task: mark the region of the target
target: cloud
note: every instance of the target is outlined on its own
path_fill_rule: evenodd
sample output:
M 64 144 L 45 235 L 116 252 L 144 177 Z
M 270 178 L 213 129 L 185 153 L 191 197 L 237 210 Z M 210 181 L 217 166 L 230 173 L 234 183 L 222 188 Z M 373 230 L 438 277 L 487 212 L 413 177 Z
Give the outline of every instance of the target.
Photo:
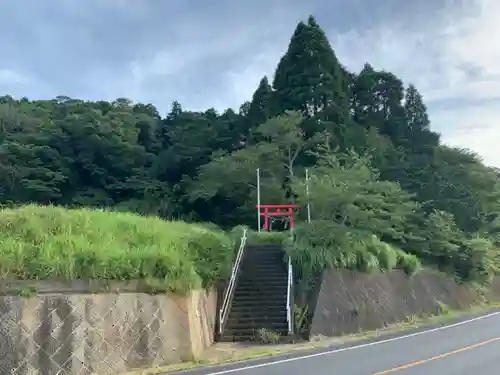
M 225 6 L 218 8 L 219 14 L 212 19 L 191 15 L 183 19 L 176 31 L 177 38 L 174 44 L 171 40 L 159 41 L 155 49 L 134 59 L 133 63 L 134 69 L 140 74 L 142 84 L 151 88 L 159 81 L 166 83 L 159 91 L 171 84 L 177 87 L 176 99 L 193 109 L 203 109 L 214 107 L 221 110 L 229 107 L 238 108 L 244 101 L 249 99 L 263 75 L 272 75 L 278 60 L 285 51 L 290 36 L 295 25 L 306 12 L 298 0 L 290 0 L 291 7 L 286 7 L 284 0 L 275 0 L 270 2 L 258 1 L 251 7 L 238 3 L 223 2 Z
M 397 27 L 381 24 L 370 30 L 353 30 L 339 34 L 332 31 L 334 44 L 340 57 L 348 66 L 359 69 L 366 60 L 377 68 L 392 71 L 408 83 L 414 83 L 422 93 L 428 106 L 434 129 L 441 132 L 445 143 L 458 147 L 469 148 L 481 155 L 487 164 L 500 166 L 500 153 L 496 152 L 500 139 L 500 70 L 500 39 L 493 37 L 500 34 L 500 25 L 494 16 L 500 13 L 500 2 L 492 0 L 472 0 L 462 3 L 454 2 L 442 7 L 435 15 L 435 21 L 432 28 L 425 22 L 416 22 L 411 28 Z
M 498 107 L 498 103 L 492 103 L 488 105 L 469 106 L 463 109 L 456 108 L 438 111 L 434 114 L 434 121 L 440 123 L 447 123 L 453 125 L 453 129 L 444 133 L 444 140 L 450 145 L 462 148 L 468 148 L 478 153 L 483 159 L 486 164 L 494 166 L 500 166 L 500 159 L 498 150 L 500 137 L 500 127 L 496 122 L 500 114 Z
M 20 73 L 13 70 L 7 69 L 0 69 L 0 84 L 3 85 L 23 84 L 29 81 L 28 77 Z

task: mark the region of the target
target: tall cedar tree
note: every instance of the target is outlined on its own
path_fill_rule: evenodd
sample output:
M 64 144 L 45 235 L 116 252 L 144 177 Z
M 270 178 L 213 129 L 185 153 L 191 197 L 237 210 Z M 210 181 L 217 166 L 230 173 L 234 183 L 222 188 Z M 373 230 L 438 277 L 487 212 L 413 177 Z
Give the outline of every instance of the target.
M 274 96 L 273 90 L 268 81 L 268 79 L 265 75 L 261 80 L 257 89 L 254 93 L 250 104 L 248 110 L 247 117 L 250 125 L 253 127 L 259 126 L 275 115 Z
M 340 119 L 347 112 L 348 100 L 345 90 L 344 78 L 344 72 L 324 32 L 317 23 L 314 17 L 310 16 L 307 24 L 300 22 L 297 26 L 289 44 L 287 52 L 281 59 L 276 69 L 273 87 L 276 91 L 281 111 L 288 110 L 297 110 L 310 117 L 315 115 L 320 111 L 328 107 L 334 106 Z
M 408 125 L 408 134 L 406 138 L 410 140 L 410 146 L 413 152 L 418 153 L 430 153 L 439 143 L 439 135 L 430 130 L 430 121 L 427 113 L 427 109 L 424 103 L 421 95 L 418 91 L 415 86 L 410 84 L 405 93 L 405 102 L 404 107 L 407 125 Z

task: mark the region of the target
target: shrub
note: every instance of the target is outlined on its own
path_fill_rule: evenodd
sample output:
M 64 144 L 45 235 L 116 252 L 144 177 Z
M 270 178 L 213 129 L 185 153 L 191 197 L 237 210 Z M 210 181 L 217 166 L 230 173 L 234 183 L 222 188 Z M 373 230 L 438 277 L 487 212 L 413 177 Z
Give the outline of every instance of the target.
M 191 224 L 180 221 L 165 221 L 155 217 L 142 217 L 134 214 L 113 212 L 102 210 L 77 209 L 73 210 L 58 207 L 30 205 L 15 209 L 0 210 L 0 279 L 70 280 L 81 279 L 138 280 L 154 281 L 155 286 L 161 285 L 165 291 L 179 292 L 210 285 L 229 275 L 235 247 L 232 237 L 220 230 L 213 227 Z
M 298 273 L 303 280 L 312 277 L 326 269 L 342 268 L 366 272 L 383 271 L 389 271 L 395 268 L 402 269 L 409 274 L 417 272 L 420 267 L 420 261 L 416 256 L 408 254 L 380 240 L 377 236 L 369 234 L 364 231 L 343 227 L 332 221 L 320 220 L 299 225 L 295 232 L 294 242 L 287 242 L 287 252 L 291 257 Z
M 377 258 L 379 263 L 379 268 L 384 271 L 389 271 L 397 267 L 398 259 L 398 253 L 396 249 L 390 245 L 381 241 L 376 235 L 372 235 L 366 243 L 366 250 Z
M 410 254 L 400 250 L 397 250 L 397 268 L 401 269 L 409 275 L 413 275 L 418 272 L 421 268 L 421 263 L 418 257 L 412 254 Z

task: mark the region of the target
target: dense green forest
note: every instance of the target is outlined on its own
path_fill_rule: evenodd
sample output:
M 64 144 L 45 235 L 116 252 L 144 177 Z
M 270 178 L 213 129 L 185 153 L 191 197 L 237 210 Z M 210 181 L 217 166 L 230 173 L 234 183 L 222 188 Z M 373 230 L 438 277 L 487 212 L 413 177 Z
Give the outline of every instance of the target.
M 363 246 L 375 254 L 386 245 L 468 279 L 485 280 L 495 273 L 500 263 L 500 171 L 483 165 L 479 157 L 470 151 L 448 147 L 440 143 L 440 136 L 430 128 L 430 121 L 421 93 L 412 85 L 406 85 L 395 75 L 366 64 L 360 72 L 349 72 L 338 60 L 325 34 L 313 17 L 297 25 L 285 54 L 278 63 L 273 80 L 263 77 L 250 100 L 242 104 L 238 111 L 228 109 L 221 113 L 212 108 L 202 112 L 185 111 L 179 102 L 174 102 L 169 113 L 163 119 L 154 105 L 137 103 L 121 98 L 113 102 L 80 100 L 62 96 L 49 100 L 14 99 L 8 96 L 0 97 L 0 204 L 11 206 L 29 203 L 62 205 L 69 207 L 106 207 L 168 218 L 212 222 L 226 228 L 242 225 L 256 226 L 256 168 L 260 168 L 262 203 L 310 202 L 314 222 L 296 228 L 309 240 L 296 248 L 312 264 L 347 265 L 357 261 L 348 250 Z M 311 176 L 309 197 L 305 195 L 304 172 L 307 167 Z M 333 258 L 324 248 L 340 249 Z

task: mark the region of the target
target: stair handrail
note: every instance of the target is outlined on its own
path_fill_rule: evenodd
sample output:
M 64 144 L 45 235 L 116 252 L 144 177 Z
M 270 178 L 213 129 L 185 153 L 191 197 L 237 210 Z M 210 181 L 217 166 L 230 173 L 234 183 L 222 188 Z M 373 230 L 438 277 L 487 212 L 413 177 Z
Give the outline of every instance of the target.
M 240 245 L 237 254 L 236 258 L 233 264 L 231 276 L 229 283 L 225 291 L 224 296 L 223 302 L 219 311 L 219 334 L 222 334 L 227 316 L 228 315 L 231 302 L 234 292 L 234 287 L 235 289 L 237 275 L 239 271 L 241 262 L 243 255 L 247 239 L 247 228 L 243 226 L 243 232 L 242 236 L 240 240 Z
M 291 258 L 292 257 L 288 256 L 288 271 L 287 294 L 287 313 L 288 333 L 292 336 L 294 332 L 293 311 L 293 268 Z

